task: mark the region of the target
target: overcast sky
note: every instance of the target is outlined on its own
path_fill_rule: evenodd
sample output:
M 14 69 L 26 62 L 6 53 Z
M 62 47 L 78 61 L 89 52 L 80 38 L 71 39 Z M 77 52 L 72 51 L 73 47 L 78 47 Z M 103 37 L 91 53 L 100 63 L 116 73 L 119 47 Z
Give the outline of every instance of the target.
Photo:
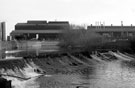
M 66 20 L 70 22 L 70 23 L 79 24 L 95 24 L 96 20 L 97 21 L 105 22 L 106 25 L 114 24 L 115 25 L 120 25 L 122 20 L 124 25 L 128 25 L 132 24 L 135 25 L 135 5 L 134 0 L 0 0 L 0 21 L 5 21 L 6 23 L 6 30 L 8 35 L 13 29 L 14 31 L 14 25 L 19 22 L 25 22 L 28 20 L 51 20 L 51 21 L 55 20 L 59 21 L 64 21 Z

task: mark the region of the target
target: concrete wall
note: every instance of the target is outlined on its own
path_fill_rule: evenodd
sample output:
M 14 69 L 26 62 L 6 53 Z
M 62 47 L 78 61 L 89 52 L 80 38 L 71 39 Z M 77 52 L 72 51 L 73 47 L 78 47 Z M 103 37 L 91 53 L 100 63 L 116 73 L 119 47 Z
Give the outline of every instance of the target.
M 0 41 L 0 50 L 11 50 L 16 49 L 17 45 L 16 45 L 15 41 Z
M 32 49 L 37 50 L 58 50 L 59 48 L 58 44 L 60 43 L 57 41 L 18 41 L 17 44 L 17 48 L 23 50 L 28 50 L 26 49 L 31 50 L 31 49 L 34 50 Z

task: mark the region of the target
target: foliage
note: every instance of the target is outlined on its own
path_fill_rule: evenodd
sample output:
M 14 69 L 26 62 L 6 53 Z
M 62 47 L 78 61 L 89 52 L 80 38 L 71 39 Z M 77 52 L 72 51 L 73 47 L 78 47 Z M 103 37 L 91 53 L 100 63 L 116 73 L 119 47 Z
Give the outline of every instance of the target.
M 91 50 L 96 49 L 94 48 L 101 46 L 104 42 L 105 44 L 105 41 L 106 39 L 100 35 L 89 30 L 81 29 L 75 29 L 77 30 L 73 29 L 68 29 L 70 30 L 66 30 L 63 34 L 62 39 L 60 46 L 66 48 L 70 48 L 81 47 L 85 50 Z

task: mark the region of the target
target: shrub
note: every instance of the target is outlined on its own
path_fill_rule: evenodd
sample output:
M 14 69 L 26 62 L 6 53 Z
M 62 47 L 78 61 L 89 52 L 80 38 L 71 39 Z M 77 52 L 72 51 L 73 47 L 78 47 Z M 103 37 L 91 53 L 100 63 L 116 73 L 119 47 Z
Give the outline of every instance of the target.
M 91 50 L 90 51 L 96 48 L 101 46 L 101 45 L 105 43 L 106 39 L 100 35 L 89 30 L 81 29 L 75 29 L 77 30 L 73 29 L 71 29 L 64 31 L 64 32 L 61 39 L 62 39 L 61 44 L 60 42 L 60 46 L 67 49 L 69 48 L 72 49 L 70 48 L 80 47 L 84 49 L 85 50 L 89 50 L 87 51 Z

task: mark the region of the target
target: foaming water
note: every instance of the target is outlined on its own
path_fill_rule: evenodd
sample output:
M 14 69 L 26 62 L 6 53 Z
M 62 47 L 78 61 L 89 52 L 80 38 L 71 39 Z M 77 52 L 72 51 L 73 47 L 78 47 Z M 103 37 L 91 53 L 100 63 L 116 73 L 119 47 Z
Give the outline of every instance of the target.
M 110 62 L 104 66 L 100 66 L 102 67 L 95 69 L 97 70 L 96 73 L 97 73 L 96 76 L 98 78 L 91 81 L 90 79 L 90 82 L 92 82 L 92 84 L 90 88 L 134 88 L 135 86 L 135 70 L 133 69 L 128 68 L 130 67 L 126 67 L 121 65 L 122 62 L 120 61 L 113 61 L 115 62 Z
M 32 78 L 28 80 L 23 80 L 11 77 L 8 77 L 4 76 L 4 78 L 6 78 L 8 80 L 12 80 L 12 87 L 15 88 L 39 88 L 40 87 L 38 83 L 36 81 L 36 77 L 34 78 Z
M 1 68 L 0 73 L 4 75 L 2 76 L 8 80 L 12 80 L 12 84 L 13 88 L 39 88 L 39 85 L 36 81 L 36 79 L 42 74 L 37 74 L 39 73 L 35 72 L 35 69 L 39 69 L 38 65 L 37 67 L 33 62 L 30 62 L 30 64 L 27 64 L 26 67 L 22 68 L 23 69 L 17 68 L 12 69 L 14 70 L 10 69 L 5 70 L 7 69 L 2 69 Z

